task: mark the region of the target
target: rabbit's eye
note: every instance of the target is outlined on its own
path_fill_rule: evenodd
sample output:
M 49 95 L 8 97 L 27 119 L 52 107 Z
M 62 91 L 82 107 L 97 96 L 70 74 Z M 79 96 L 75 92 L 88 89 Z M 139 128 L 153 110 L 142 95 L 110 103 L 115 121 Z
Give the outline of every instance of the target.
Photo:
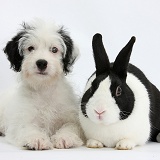
M 121 95 L 122 91 L 121 87 L 119 85 L 116 89 L 116 95 L 117 97 Z

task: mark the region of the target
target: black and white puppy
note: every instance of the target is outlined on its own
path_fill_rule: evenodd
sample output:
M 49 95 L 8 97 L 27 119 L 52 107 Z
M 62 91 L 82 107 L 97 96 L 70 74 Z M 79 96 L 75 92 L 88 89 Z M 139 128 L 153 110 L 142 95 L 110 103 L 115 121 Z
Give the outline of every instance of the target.
M 142 71 L 135 66 L 129 63 L 129 61 L 133 45 L 135 41 L 135 37 L 132 37 L 125 47 L 121 50 L 116 59 L 114 63 L 110 63 L 102 42 L 102 37 L 100 34 L 96 34 L 93 38 L 93 49 L 94 57 L 95 61 L 96 71 L 89 79 L 87 83 L 83 97 L 82 96 L 81 110 L 79 114 L 82 127 L 88 140 L 87 143 L 87 147 L 115 147 L 118 149 L 122 149 L 126 150 L 131 149 L 138 145 L 143 145 L 147 140 L 158 141 L 160 142 L 160 93 L 158 89 L 148 80 Z
M 72 66 L 78 54 L 78 50 L 67 32 L 61 27 L 56 26 L 54 23 L 48 23 L 37 19 L 29 24 L 25 23 L 19 33 L 8 42 L 4 50 L 4 51 L 7 56 L 13 70 L 20 73 L 20 83 L 2 95 L 0 102 L 0 132 L 4 134 L 8 142 L 21 147 L 25 146 L 29 149 L 41 150 L 54 148 L 67 148 L 81 146 L 83 142 L 80 137 L 81 131 L 79 126 L 77 113 L 78 109 L 77 99 L 71 87 L 67 81 L 65 75 L 70 72 Z

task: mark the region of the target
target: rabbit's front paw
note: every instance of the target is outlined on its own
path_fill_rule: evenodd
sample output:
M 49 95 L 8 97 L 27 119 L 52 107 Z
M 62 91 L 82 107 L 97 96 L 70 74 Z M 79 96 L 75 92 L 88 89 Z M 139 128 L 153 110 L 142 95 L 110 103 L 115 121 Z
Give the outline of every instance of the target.
M 134 148 L 135 146 L 135 144 L 132 140 L 128 139 L 124 139 L 120 141 L 116 144 L 116 149 L 121 150 L 130 150 Z
M 89 148 L 103 148 L 104 147 L 103 143 L 100 142 L 100 141 L 92 139 L 89 139 L 87 142 L 86 146 Z

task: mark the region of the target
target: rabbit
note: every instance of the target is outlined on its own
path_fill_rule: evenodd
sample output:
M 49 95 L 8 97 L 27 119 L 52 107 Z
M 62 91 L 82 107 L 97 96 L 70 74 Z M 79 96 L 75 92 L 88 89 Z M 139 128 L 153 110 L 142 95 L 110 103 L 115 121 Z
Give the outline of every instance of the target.
M 104 147 L 115 148 L 121 150 L 128 150 L 132 149 L 136 146 L 144 145 L 148 141 L 160 142 L 160 93 L 158 89 L 149 81 L 141 70 L 135 66 L 129 63 L 130 58 L 133 45 L 135 42 L 136 38 L 133 36 L 127 44 L 119 53 L 114 62 L 115 63 L 110 63 L 103 44 L 102 39 L 102 35 L 98 33 L 93 36 L 92 44 L 96 70 L 91 76 L 88 80 L 85 89 L 83 97 L 82 95 L 81 105 L 79 113 L 79 117 L 81 125 L 84 131 L 85 135 L 87 139 L 86 146 L 90 148 L 99 148 Z

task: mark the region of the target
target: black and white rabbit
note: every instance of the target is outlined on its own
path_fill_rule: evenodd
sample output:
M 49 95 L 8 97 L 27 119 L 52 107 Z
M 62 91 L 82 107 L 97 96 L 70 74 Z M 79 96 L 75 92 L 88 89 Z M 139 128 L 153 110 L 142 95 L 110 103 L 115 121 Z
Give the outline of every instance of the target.
M 102 42 L 102 36 L 99 34 L 95 34 L 92 41 L 96 70 L 89 79 L 86 85 L 85 92 L 82 98 L 81 105 L 81 109 L 79 114 L 81 125 L 85 133 L 87 140 L 87 147 L 95 148 L 106 147 L 116 147 L 116 149 L 121 149 L 128 150 L 133 148 L 138 145 L 144 145 L 148 140 L 155 141 L 160 141 L 160 93 L 158 89 L 148 80 L 142 71 L 133 65 L 129 63 L 129 61 L 133 45 L 135 41 L 135 37 L 132 37 L 125 47 L 121 50 L 116 59 L 114 63 L 110 63 Z

